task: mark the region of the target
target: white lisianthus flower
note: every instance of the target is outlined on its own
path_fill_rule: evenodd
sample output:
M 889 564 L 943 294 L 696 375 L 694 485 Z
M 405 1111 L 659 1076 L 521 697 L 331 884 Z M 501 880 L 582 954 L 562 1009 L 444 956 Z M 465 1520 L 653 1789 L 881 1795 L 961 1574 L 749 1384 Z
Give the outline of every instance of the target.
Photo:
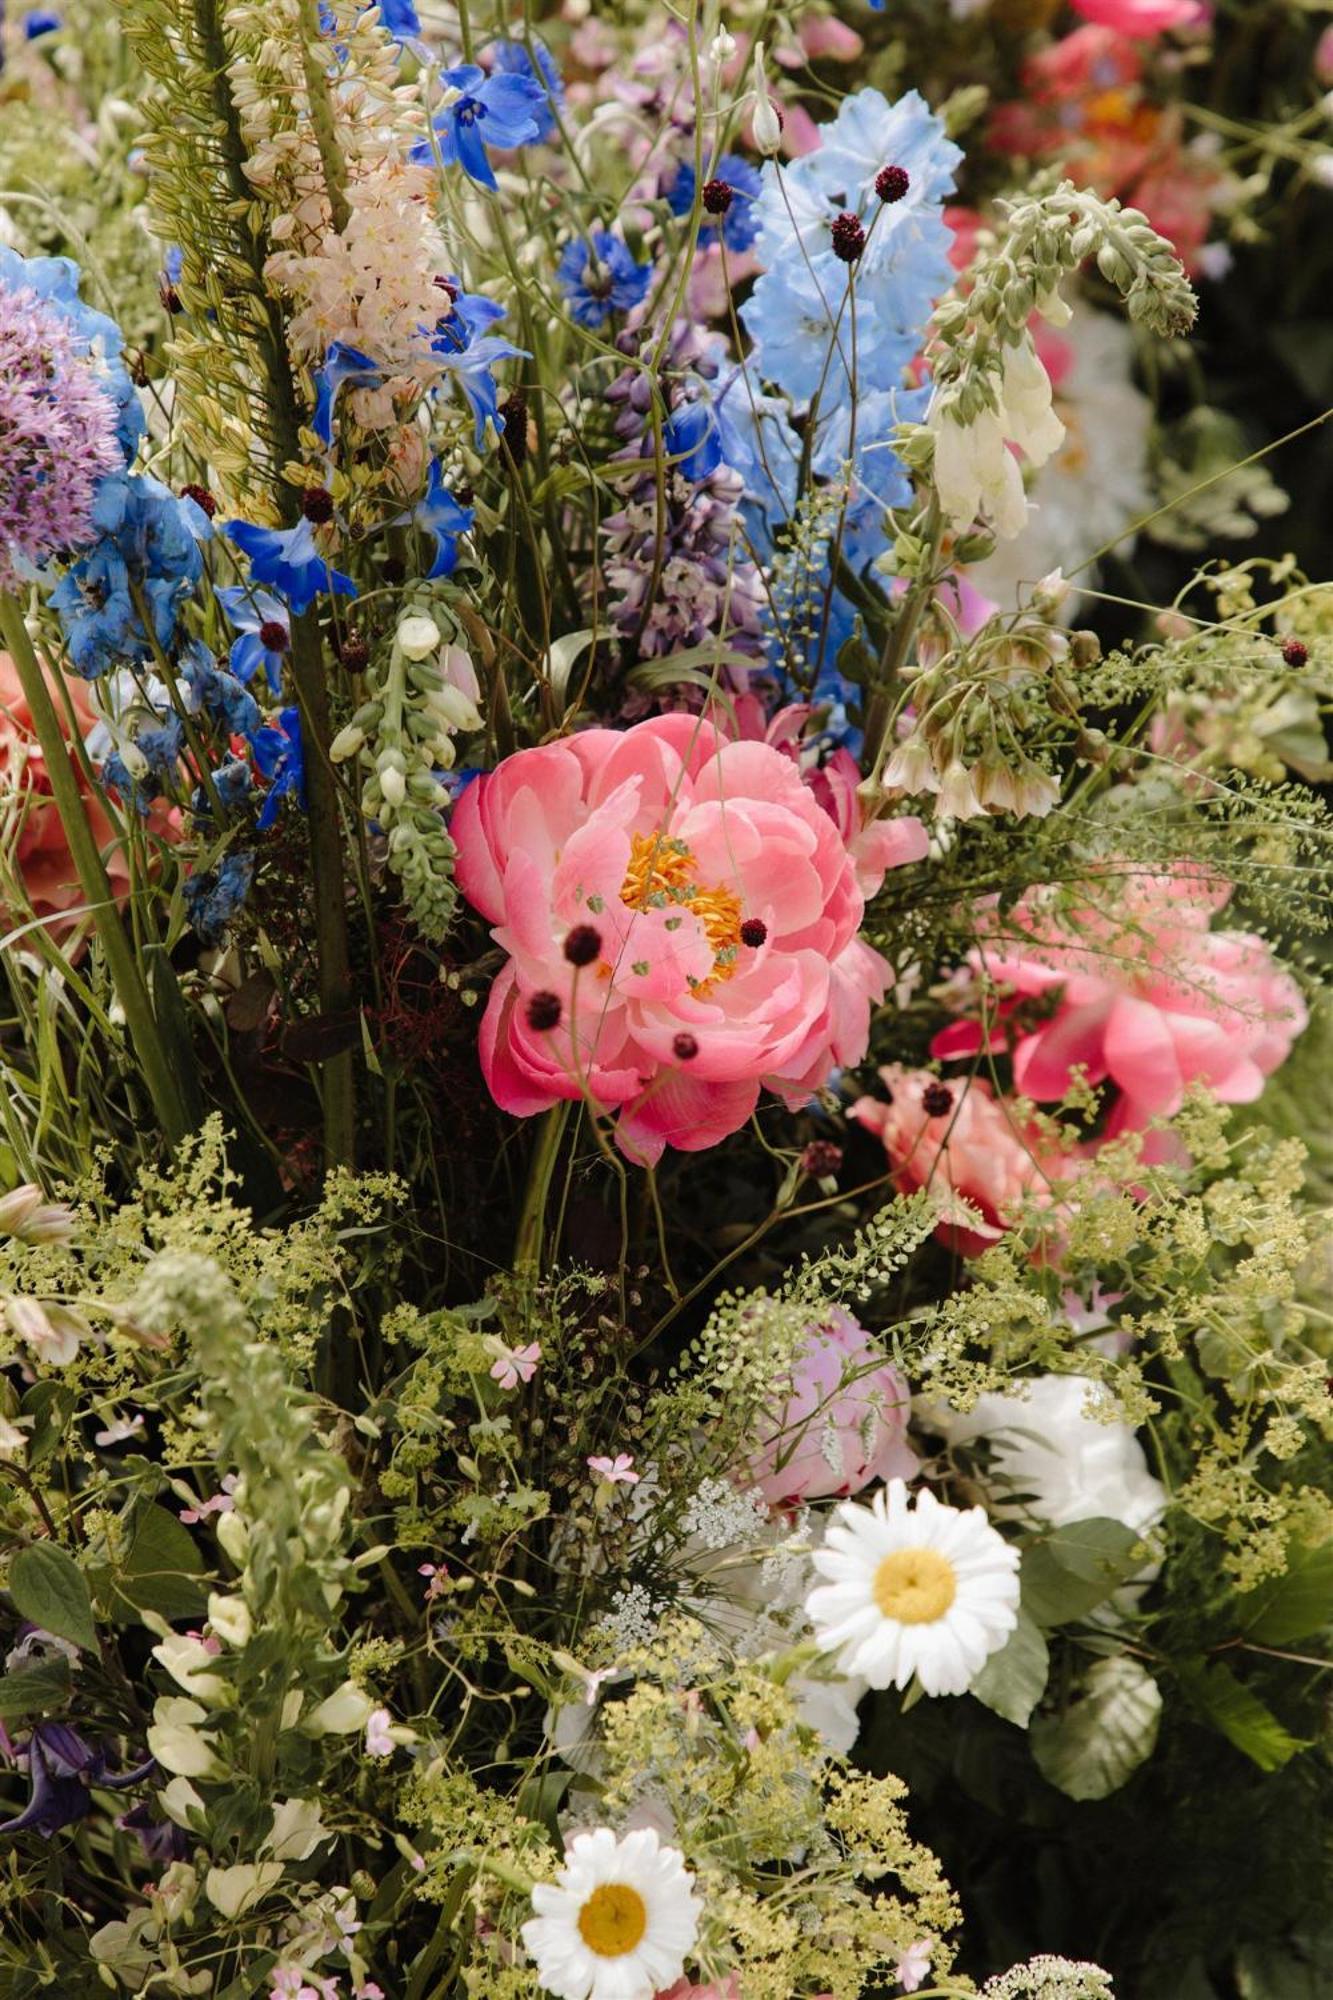
M 522 1937 L 543 1986 L 560 2000 L 647 2000 L 679 1979 L 697 1935 L 700 1909 L 680 1851 L 663 1844 L 654 1830 L 645 1828 L 618 1837 L 604 1827 L 575 1836 L 554 1883 L 538 1883 L 531 1892 L 535 1916 L 522 1926 Z
M 1009 538 L 1020 534 L 1027 521 L 1027 505 L 1019 463 L 1008 447 L 999 414 L 985 409 L 970 422 L 962 422 L 949 404 L 935 400 L 926 421 L 935 435 L 934 483 L 945 515 L 960 529 L 968 528 L 980 513 L 988 516 L 998 536 Z
M 1019 1555 L 991 1525 L 981 1507 L 958 1511 L 923 1490 L 911 1504 L 905 1483 L 895 1479 L 877 1493 L 871 1506 L 842 1502 L 812 1563 L 825 1581 L 809 1593 L 807 1608 L 821 1649 L 835 1655 L 843 1672 L 864 1677 L 871 1688 L 906 1688 L 915 1675 L 927 1695 L 962 1694 L 977 1677 L 990 1654 L 1002 1647 L 1017 1625 L 1019 1597 Z

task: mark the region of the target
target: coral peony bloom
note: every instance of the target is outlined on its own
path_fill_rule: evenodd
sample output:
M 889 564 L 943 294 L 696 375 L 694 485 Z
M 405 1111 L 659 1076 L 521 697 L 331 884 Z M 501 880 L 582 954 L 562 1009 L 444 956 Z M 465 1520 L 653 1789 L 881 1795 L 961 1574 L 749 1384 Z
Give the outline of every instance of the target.
M 1047 1019 L 1013 1039 L 1014 1088 L 1038 1102 L 1060 1100 L 1080 1066 L 1091 1084 L 1111 1081 L 1123 1095 L 1111 1114 L 1111 1132 L 1140 1128 L 1152 1118 L 1176 1113 L 1190 1084 L 1203 1083 L 1224 1103 L 1254 1102 L 1308 1020 L 1306 1007 L 1293 977 L 1277 965 L 1263 939 L 1243 931 L 1211 931 L 1210 920 L 1229 901 L 1231 887 L 1186 865 L 1167 875 L 1114 879 L 1101 906 L 1082 911 L 1072 927 L 1058 928 L 1041 892 L 1029 893 L 1008 920 L 1020 934 L 982 948 L 973 960 L 1007 996 L 1002 1013 L 1033 999 L 1054 1004 Z M 936 1038 L 935 1053 L 962 1054 L 968 1030 L 953 1028 Z M 972 1030 L 971 1047 L 979 1046 L 980 1031 Z
M 1077 1172 L 1077 1163 L 1067 1158 L 1052 1159 L 1017 1121 L 1011 1108 L 994 1096 L 990 1083 L 982 1078 L 944 1085 L 927 1073 L 891 1065 L 880 1069 L 885 1097 L 863 1097 L 850 1108 L 849 1116 L 880 1138 L 888 1156 L 894 1183 L 903 1194 L 929 1188 L 938 1195 L 965 1200 L 976 1214 L 946 1211 L 935 1233 L 961 1255 L 980 1255 L 1018 1220 L 1025 1203 L 1048 1193 L 1054 1183 Z
M 7 654 L 0 653 L 0 810 L 6 828 L 17 821 L 17 835 L 12 848 L 12 865 L 22 884 L 33 913 L 56 942 L 65 939 L 83 922 L 84 897 L 61 818 L 52 798 L 48 773 L 16 667 Z M 101 850 L 118 905 L 128 897 L 130 882 L 128 862 L 100 796 L 89 787 L 80 766 L 75 766 L 85 811 Z M 90 706 L 83 683 L 66 683 L 80 727 L 86 734 L 99 719 Z M 19 912 L 3 911 L 7 929 L 25 921 Z M 57 689 L 55 705 L 63 726 L 68 730 L 64 701 Z
M 758 1448 L 745 1473 L 773 1505 L 852 1495 L 872 1481 L 913 1477 L 918 1460 L 904 1439 L 910 1412 L 910 1390 L 873 1338 L 847 1310 L 833 1306 L 825 1318 L 810 1327 L 794 1360 L 785 1396 L 764 1422 Z
M 709 721 L 672 713 L 619 732 L 597 729 L 517 754 L 464 791 L 453 818 L 459 881 L 509 958 L 491 993 L 480 1033 L 480 1061 L 500 1107 L 522 1116 L 583 1096 L 617 1119 L 617 1140 L 630 1158 L 653 1163 L 668 1144 L 688 1151 L 708 1147 L 745 1124 L 764 1086 L 798 1108 L 838 1065 L 858 1063 L 866 1051 L 871 1006 L 886 991 L 890 968 L 858 937 L 866 890 L 876 886 L 888 861 L 923 857 L 927 838 L 919 823 L 894 821 L 891 839 L 871 828 L 849 840 L 781 752 L 764 743 L 728 740 Z

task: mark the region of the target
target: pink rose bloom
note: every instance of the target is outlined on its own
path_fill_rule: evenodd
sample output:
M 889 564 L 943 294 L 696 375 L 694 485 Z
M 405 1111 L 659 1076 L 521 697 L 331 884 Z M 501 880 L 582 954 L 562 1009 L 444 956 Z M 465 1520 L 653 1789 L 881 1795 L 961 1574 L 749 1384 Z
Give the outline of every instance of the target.
M 872 1481 L 912 1477 L 917 1468 L 916 1456 L 904 1440 L 911 1406 L 909 1387 L 865 1328 L 847 1310 L 834 1306 L 823 1320 L 811 1326 L 793 1365 L 788 1396 L 764 1424 L 757 1453 L 746 1469 L 746 1479 L 760 1488 L 771 1504 L 784 1505 L 856 1493 Z
M 1231 887 L 1184 865 L 1167 875 L 1108 880 L 1105 906 L 1083 912 L 1074 931 L 1058 930 L 1044 912 L 1041 892 L 1029 892 L 1008 920 L 1026 935 L 982 948 L 974 961 L 1007 995 L 1000 1011 L 1006 1016 L 1025 999 L 1056 1003 L 1047 1018 L 1012 1041 L 1014 1088 L 1037 1102 L 1060 1100 L 1080 1064 L 1093 1085 L 1110 1080 L 1123 1095 L 1110 1120 L 1113 1134 L 1177 1112 L 1189 1085 L 1202 1082 L 1224 1103 L 1254 1102 L 1308 1020 L 1306 1007 L 1293 977 L 1275 963 L 1264 940 L 1248 932 L 1210 929 L 1211 918 L 1230 899 Z M 966 1023 L 944 1032 L 933 1044 L 935 1054 L 961 1055 L 980 1047 L 981 1029 Z M 1004 1023 L 991 1035 L 991 1046 L 1007 1046 Z
M 946 1213 L 936 1231 L 940 1239 L 964 1256 L 981 1255 L 1016 1222 L 1024 1205 L 1076 1170 L 1071 1160 L 1043 1161 L 1035 1142 L 983 1078 L 945 1084 L 929 1074 L 890 1064 L 879 1071 L 887 1092 L 883 1098 L 864 1096 L 850 1108 L 849 1116 L 880 1138 L 889 1160 L 894 1183 L 902 1194 L 925 1188 L 965 1200 L 980 1216 Z
M 19 827 L 12 857 L 34 914 L 57 943 L 66 938 L 81 924 L 85 901 L 62 822 L 52 798 L 48 772 L 16 668 L 8 655 L 0 652 L 0 810 L 8 827 L 12 814 Z M 125 853 L 103 804 L 76 764 L 76 772 L 87 818 L 101 849 L 117 904 L 123 904 L 129 893 L 129 870 Z M 79 681 L 67 683 L 81 731 L 86 735 L 98 720 Z M 23 921 L 18 913 L 0 910 L 7 929 Z M 64 704 L 57 688 L 55 706 L 64 726 Z
M 1089 22 L 1108 28 L 1117 33 L 1142 39 L 1152 38 L 1169 29 L 1202 25 L 1210 18 L 1209 9 L 1198 0 L 1071 0 L 1072 9 Z
M 866 898 L 890 863 L 924 855 L 925 829 L 902 819 L 850 834 L 821 806 L 791 760 L 766 742 L 727 740 L 709 720 L 671 713 L 618 732 L 598 728 L 517 754 L 465 790 L 453 815 L 459 883 L 510 958 L 493 987 L 479 1036 L 486 1083 L 500 1107 L 522 1117 L 583 1096 L 617 1119 L 617 1140 L 629 1158 L 654 1163 L 668 1144 L 689 1151 L 711 1146 L 746 1123 L 765 1087 L 796 1109 L 840 1066 L 858 1063 L 867 1048 L 871 1004 L 883 997 L 891 971 L 858 935 Z

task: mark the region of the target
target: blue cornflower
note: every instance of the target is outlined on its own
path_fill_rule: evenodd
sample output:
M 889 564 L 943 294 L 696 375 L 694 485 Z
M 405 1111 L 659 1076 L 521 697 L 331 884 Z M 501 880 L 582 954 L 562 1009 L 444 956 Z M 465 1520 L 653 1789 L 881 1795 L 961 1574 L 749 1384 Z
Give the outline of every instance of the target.
M 45 10 L 32 10 L 24 18 L 23 29 L 26 40 L 32 41 L 46 34 L 58 31 L 63 24 L 61 16 L 54 12 Z
M 556 271 L 557 281 L 568 299 L 572 317 L 582 326 L 595 330 L 614 312 L 628 312 L 645 298 L 651 278 L 651 266 L 637 264 L 623 241 L 608 231 L 595 228 L 588 238 L 576 238 L 564 248 Z
M 49 599 L 60 616 L 71 658 L 82 676 L 94 679 L 114 666 L 147 658 L 154 642 L 165 652 L 174 644 L 179 608 L 193 593 L 203 571 L 193 517 L 202 511 L 183 503 L 155 478 L 116 472 L 101 482 L 91 514 L 100 538 L 68 571 Z M 153 640 L 146 632 L 140 614 L 140 602 L 149 614 Z
M 303 614 L 322 592 L 356 596 L 356 585 L 349 577 L 331 568 L 317 550 L 311 521 L 303 517 L 294 527 L 284 530 L 269 529 L 237 519 L 225 524 L 225 533 L 248 556 L 254 581 L 268 585 L 285 598 L 294 616 Z
M 431 341 L 432 351 L 443 359 L 443 365 L 454 375 L 474 415 L 476 445 L 482 445 L 487 420 L 503 431 L 503 420 L 498 413 L 498 389 L 491 370 L 502 359 L 526 356 L 526 352 L 504 338 L 485 331 L 505 314 L 506 309 L 484 295 L 461 292 L 452 280 L 435 280 L 450 298 L 450 310 L 437 321 Z
M 475 511 L 461 505 L 445 487 L 440 461 L 436 458 L 431 460 L 426 493 L 415 506 L 396 518 L 392 525 L 413 525 L 434 542 L 434 556 L 426 577 L 434 578 L 451 574 L 457 564 L 457 539 L 472 529 Z
M 459 164 L 472 179 L 493 190 L 498 186 L 486 148 L 508 150 L 539 138 L 541 114 L 549 112 L 544 89 L 532 77 L 500 73 L 488 77 L 478 65 L 466 64 L 440 72 L 440 81 L 450 99 L 432 121 L 444 164 Z M 413 158 L 427 161 L 435 157 L 428 141 L 413 148 Z
M 279 727 L 267 726 L 257 732 L 251 744 L 256 767 L 270 782 L 258 820 L 259 830 L 266 831 L 275 823 L 283 797 L 292 796 L 303 812 L 306 807 L 305 765 L 299 713 L 296 707 L 285 707 L 279 714 Z
M 384 380 L 384 370 L 371 358 L 343 341 L 334 341 L 328 349 L 324 366 L 314 373 L 318 399 L 310 426 L 326 447 L 332 446 L 335 405 L 340 388 L 349 381 L 357 386 L 377 386 Z
M 676 463 L 675 468 L 685 479 L 697 484 L 708 478 L 722 461 L 723 451 L 716 421 L 708 403 L 702 399 L 682 403 L 672 412 L 664 425 L 663 438 L 666 451 Z
M 244 903 L 253 879 L 256 856 L 249 851 L 227 855 L 217 867 L 193 876 L 184 884 L 183 894 L 190 923 L 203 944 L 212 947 L 222 945 L 231 920 Z
M 559 129 L 556 113 L 563 108 L 565 95 L 563 79 L 553 56 L 541 40 L 533 35 L 530 45 L 517 41 L 498 41 L 490 52 L 493 72 L 526 78 L 537 83 L 543 98 L 535 113 L 538 125 L 537 137 L 544 142 L 553 138 Z
M 220 588 L 215 594 L 239 635 L 230 648 L 229 663 L 232 673 L 242 682 L 249 682 L 261 665 L 264 669 L 270 690 L 275 695 L 281 692 L 283 658 L 291 646 L 290 613 L 281 600 L 266 591 L 240 586 Z
M 730 202 L 720 223 L 705 221 L 699 232 L 699 242 L 706 245 L 717 241 L 719 234 L 729 252 L 739 254 L 749 249 L 756 239 L 757 225 L 753 210 L 762 186 L 760 173 L 739 155 L 728 154 L 715 161 L 707 187 L 716 182 L 725 183 L 730 192 Z M 692 162 L 681 162 L 665 190 L 666 200 L 673 215 L 682 216 L 690 213 L 695 203 L 696 175 Z
M 89 1746 L 70 1726 L 54 1721 L 37 1722 L 16 1755 L 26 1763 L 30 1794 L 27 1806 L 18 1816 L 0 1824 L 0 1834 L 34 1831 L 49 1839 L 63 1828 L 89 1815 L 94 1808 L 91 1788 L 119 1790 L 144 1782 L 155 1767 L 152 1761 L 122 1774 L 108 1773 L 106 1751 Z

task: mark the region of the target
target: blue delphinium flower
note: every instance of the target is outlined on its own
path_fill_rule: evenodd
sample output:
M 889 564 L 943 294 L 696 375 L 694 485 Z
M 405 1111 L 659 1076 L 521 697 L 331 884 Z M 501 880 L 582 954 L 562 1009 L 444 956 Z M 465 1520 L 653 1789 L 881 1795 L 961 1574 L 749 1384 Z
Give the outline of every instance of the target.
M 498 41 L 490 52 L 493 72 L 530 79 L 537 84 L 541 93 L 541 102 L 535 113 L 538 125 L 537 138 L 546 142 L 555 136 L 559 128 L 556 114 L 564 105 L 564 83 L 554 58 L 541 40 L 533 35 L 530 47 L 521 41 Z
M 259 830 L 266 831 L 275 823 L 283 797 L 292 797 L 302 811 L 306 806 L 305 766 L 299 712 L 294 706 L 280 710 L 278 727 L 268 726 L 258 731 L 253 740 L 252 747 L 256 767 L 270 782 L 258 820 Z
M 63 24 L 61 16 L 55 12 L 44 10 L 32 10 L 24 17 L 23 28 L 25 38 L 30 41 L 59 30 Z
M 381 24 L 394 39 L 404 42 L 420 38 L 421 26 L 416 9 L 411 0 L 377 0 Z
M 183 649 L 180 664 L 188 692 L 188 703 L 193 713 L 204 713 L 222 734 L 253 740 L 261 725 L 260 710 L 253 696 L 235 675 L 219 667 L 209 649 L 195 640 Z
M 186 881 L 183 891 L 187 914 L 192 927 L 204 945 L 214 947 L 222 945 L 231 921 L 244 903 L 253 879 L 256 856 L 249 851 L 229 854 L 215 868 L 196 874 Z
M 601 326 L 613 312 L 628 312 L 645 298 L 651 278 L 651 266 L 636 263 L 624 242 L 607 230 L 594 229 L 588 238 L 576 238 L 565 247 L 556 270 L 557 281 L 568 299 L 571 315 L 582 326 L 593 329 Z
M 716 242 L 720 236 L 728 251 L 738 255 L 749 249 L 756 239 L 757 225 L 754 215 L 754 203 L 761 190 L 761 177 L 755 167 L 738 155 L 728 154 L 718 159 L 712 170 L 709 183 L 724 183 L 730 191 L 730 201 L 720 222 L 705 220 L 699 231 L 699 243 L 706 245 Z M 689 214 L 695 204 L 696 176 L 693 164 L 689 161 L 680 163 L 665 190 L 666 199 L 671 212 L 679 217 Z
M 549 114 L 544 88 L 532 77 L 501 72 L 488 77 L 476 64 L 466 64 L 442 71 L 439 79 L 448 99 L 433 121 L 441 158 L 445 164 L 459 164 L 472 179 L 494 191 L 498 185 L 488 155 L 488 147 L 506 151 L 538 139 L 542 114 Z M 434 156 L 430 142 L 422 142 L 413 149 L 413 159 L 431 160 Z
M 284 530 L 269 529 L 237 519 L 225 524 L 225 533 L 249 557 L 253 581 L 270 587 L 285 598 L 293 614 L 302 615 L 322 592 L 354 596 L 358 593 L 352 579 L 330 567 L 316 548 L 312 521 L 303 517 L 294 527 Z
M 894 432 L 897 424 L 923 421 L 931 396 L 930 385 L 911 390 L 870 391 L 857 401 L 854 440 L 849 406 L 836 406 L 819 426 L 811 467 L 820 478 L 839 479 L 850 466 L 850 493 L 843 527 L 842 552 L 858 573 L 889 547 L 884 518 L 887 509 L 907 506 L 913 498 L 913 483 L 894 450 Z
M 708 479 L 722 461 L 723 453 L 716 422 L 708 403 L 702 398 L 680 404 L 669 416 L 663 428 L 663 440 L 666 451 L 676 463 L 674 469 L 686 480 L 696 483 Z
M 853 343 L 849 267 L 833 248 L 832 224 L 845 211 L 858 215 L 865 232 L 864 248 L 854 262 L 855 359 L 858 390 L 897 388 L 905 365 L 916 353 L 934 302 L 951 282 L 950 235 L 941 212 L 962 154 L 920 95 L 912 91 L 894 104 L 869 87 L 845 98 L 836 118 L 821 129 L 822 146 L 784 168 L 781 178 L 769 162 L 755 207 L 757 255 L 766 268 L 740 315 L 760 350 L 759 371 L 801 404 L 819 392 L 822 406 L 850 400 Z M 881 192 L 881 177 L 889 166 L 896 169 L 889 192 Z
M 203 520 L 202 510 L 181 500 L 150 476 L 116 473 L 102 481 L 91 515 L 100 539 L 73 565 L 51 595 L 50 603 L 60 616 L 70 656 L 81 675 L 93 679 L 115 666 L 144 660 L 156 646 L 167 652 L 175 641 L 178 612 L 203 575 L 195 517 Z M 143 623 L 142 610 L 147 612 L 152 638 Z
M 249 682 L 260 667 L 264 669 L 271 692 L 276 695 L 281 692 L 283 660 L 291 645 L 290 614 L 282 601 L 267 591 L 241 586 L 220 588 L 216 594 L 238 636 L 230 648 L 229 663 L 232 673 L 242 682 Z
M 526 356 L 526 352 L 502 337 L 486 331 L 505 314 L 505 308 L 483 295 L 463 292 L 452 279 L 436 280 L 450 300 L 450 309 L 436 322 L 431 341 L 432 350 L 456 379 L 474 415 L 476 444 L 481 447 L 488 419 L 501 431 L 504 426 L 498 411 L 498 389 L 491 369 L 502 359 Z
M 252 784 L 251 768 L 244 758 L 229 758 L 215 769 L 212 775 L 212 787 L 223 810 L 229 813 L 237 811 L 249 795 Z M 212 801 L 207 790 L 201 784 L 194 792 L 190 807 L 196 817 L 207 818 L 212 814 Z
M 461 505 L 445 487 L 440 461 L 436 458 L 431 462 L 426 493 L 416 505 L 396 518 L 393 525 L 413 525 L 434 542 L 433 563 L 426 574 L 430 579 L 451 574 L 456 565 L 458 537 L 472 529 L 475 511 Z
M 317 400 L 310 426 L 326 447 L 332 445 L 335 407 L 340 388 L 347 383 L 362 386 L 378 386 L 384 380 L 384 371 L 373 359 L 345 342 L 335 340 L 328 348 L 324 366 L 315 372 Z

